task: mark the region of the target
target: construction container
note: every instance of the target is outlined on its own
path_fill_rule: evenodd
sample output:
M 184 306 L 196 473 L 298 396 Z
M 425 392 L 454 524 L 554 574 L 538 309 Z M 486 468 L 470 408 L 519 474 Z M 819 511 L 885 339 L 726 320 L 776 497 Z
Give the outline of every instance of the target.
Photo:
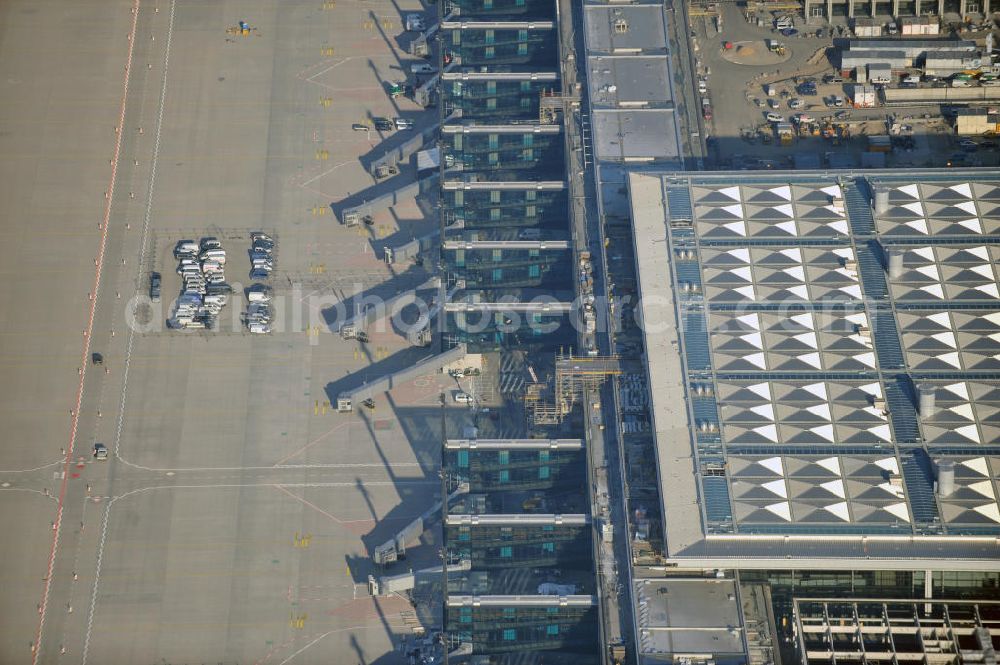
M 940 26 L 937 19 L 927 16 L 909 16 L 900 19 L 901 35 L 906 36 L 933 35 L 938 35 L 940 31 Z
M 853 26 L 854 34 L 858 37 L 878 37 L 882 35 L 882 24 L 871 18 L 855 18 Z
M 859 85 L 852 86 L 851 94 L 853 102 L 854 108 L 872 108 L 876 106 L 876 93 L 875 86 L 870 84 Z

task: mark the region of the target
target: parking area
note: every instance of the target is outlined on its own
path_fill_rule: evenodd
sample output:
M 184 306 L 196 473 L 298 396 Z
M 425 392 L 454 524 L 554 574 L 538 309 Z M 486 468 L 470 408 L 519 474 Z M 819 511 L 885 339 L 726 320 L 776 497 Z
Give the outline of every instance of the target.
M 753 14 L 749 21 L 742 7 L 723 3 L 716 6 L 720 18 L 709 16 L 694 18 L 691 33 L 698 68 L 703 114 L 715 168 L 857 167 L 861 165 L 879 167 L 989 166 L 998 164 L 996 151 L 963 144 L 941 105 L 883 107 L 876 101 L 873 108 L 856 108 L 852 81 L 843 79 L 834 68 L 834 36 L 826 25 L 805 25 L 799 18 L 788 28 L 778 28 L 783 12 L 775 12 L 759 24 Z M 873 145 L 869 136 L 884 136 L 889 146 Z
M 132 62 L 119 151 L 114 150 L 122 80 L 87 95 L 88 121 L 110 130 L 63 141 L 94 152 L 85 167 L 101 177 L 59 176 L 74 187 L 58 205 L 39 181 L 4 217 L 13 220 L 47 199 L 48 217 L 16 229 L 26 265 L 40 255 L 62 268 L 33 282 L 50 297 L 12 288 L 3 291 L 8 306 L 34 319 L 5 350 L 4 372 L 23 391 L 6 402 L 4 421 L 25 442 L 2 450 L 3 511 L 6 562 L 0 661 L 58 662 L 63 649 L 81 663 L 167 662 L 330 662 L 331 658 L 403 663 L 399 649 L 427 612 L 392 599 L 375 602 L 366 595 L 371 550 L 432 504 L 439 489 L 440 391 L 455 386 L 447 375 L 426 375 L 375 399 L 375 409 L 340 415 L 330 401 L 340 388 L 411 363 L 418 352 L 390 326 L 361 343 L 334 335 L 336 305 L 360 294 L 393 294 L 428 280 L 419 264 L 386 265 L 380 250 L 423 236 L 438 225 L 412 197 L 372 213 L 371 225 L 341 227 L 330 205 L 413 182 L 417 171 L 407 162 L 389 180 L 377 181 L 368 170 L 371 162 L 432 124 L 437 114 L 387 90 L 388 83 L 411 78 L 404 14 L 424 10 L 417 2 L 200 2 L 154 0 L 139 7 L 131 50 L 132 3 L 107 6 L 107 47 L 77 57 L 78 79 Z M 168 329 L 166 323 L 184 286 L 173 251 L 179 240 L 217 238 L 225 252 L 224 279 L 235 291 L 217 313 L 218 329 Z M 273 289 L 271 334 L 253 335 L 244 323 L 252 263 L 250 231 L 263 231 L 274 240 L 272 268 L 257 281 Z M 29 21 L 17 3 L 1 19 L 8 26 L 58 23 L 51 39 L 91 44 L 56 7 L 43 8 Z M 58 136 L 41 134 L 37 144 L 4 148 L 46 156 Z M 434 542 L 412 550 L 409 564 L 430 565 L 438 559 Z M 81 333 L 102 364 L 81 368 Z M 8 79 L 28 78 L 31 60 L 11 64 Z M 115 193 L 103 228 L 111 154 Z M 160 303 L 150 302 L 152 272 L 160 273 Z M 448 405 L 458 423 L 468 418 L 465 405 Z M 95 442 L 107 446 L 107 461 L 90 455 Z M 50 575 L 47 570 L 53 534 L 58 540 Z M 373 118 L 402 119 L 379 130 Z M 34 100 L 56 114 L 42 90 Z M 74 442 L 71 464 L 62 459 L 68 441 Z M 91 289 L 96 267 L 101 267 L 100 289 Z M 74 307 L 51 307 L 63 297 Z

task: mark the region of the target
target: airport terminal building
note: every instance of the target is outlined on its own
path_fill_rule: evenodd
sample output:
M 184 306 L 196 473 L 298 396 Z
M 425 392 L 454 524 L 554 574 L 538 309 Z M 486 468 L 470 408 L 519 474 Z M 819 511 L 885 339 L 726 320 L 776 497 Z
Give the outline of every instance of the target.
M 628 186 L 634 244 L 638 305 L 648 382 L 651 429 L 646 453 L 657 469 L 661 512 L 642 531 L 656 553 L 635 566 L 634 606 L 640 656 L 658 663 L 656 636 L 669 627 L 656 623 L 645 586 L 662 576 L 734 570 L 740 585 L 765 585 L 776 624 L 775 641 L 800 641 L 813 663 L 837 658 L 817 648 L 816 628 L 803 638 L 802 625 L 824 625 L 822 604 L 805 604 L 812 597 L 882 600 L 887 598 L 990 599 L 1000 594 L 1000 284 L 1000 181 L 993 172 L 967 170 L 906 172 L 629 173 Z M 946 609 L 931 605 L 911 620 L 939 618 Z M 967 649 L 992 649 L 988 639 Z M 631 524 L 631 539 L 639 540 L 639 527 Z

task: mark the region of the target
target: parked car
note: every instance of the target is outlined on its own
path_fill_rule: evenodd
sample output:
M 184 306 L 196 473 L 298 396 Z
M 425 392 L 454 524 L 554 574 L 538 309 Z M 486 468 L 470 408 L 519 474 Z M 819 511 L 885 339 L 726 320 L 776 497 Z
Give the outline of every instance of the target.
M 380 131 L 385 132 L 393 131 L 395 128 L 394 124 L 389 120 L 385 118 L 378 117 L 372 119 L 376 130 Z
M 770 112 L 768 112 L 765 117 L 768 122 L 773 123 L 781 123 L 785 122 L 785 118 L 781 115 Z
M 804 108 L 805 102 L 798 98 L 792 98 L 788 104 L 789 108 L 794 109 L 799 109 Z
M 416 74 L 433 74 L 437 71 L 436 68 L 427 63 L 420 62 L 411 64 L 410 69 L 411 73 Z
M 370 129 L 369 125 L 364 124 L 360 123 L 352 123 L 352 130 L 357 131 L 367 131 Z
M 157 303 L 161 301 L 161 282 L 162 280 L 160 272 L 150 272 L 150 280 L 149 295 L 152 302 Z
M 472 396 L 467 393 L 459 391 L 454 393 L 454 401 L 458 403 L 471 404 L 474 400 Z
M 408 119 L 400 118 L 396 117 L 398 118 L 394 118 L 394 122 L 396 130 L 409 130 L 413 128 L 413 121 Z
M 95 459 L 102 461 L 106 461 L 108 458 L 108 451 L 105 445 L 101 443 L 95 443 L 93 449 L 93 455 Z

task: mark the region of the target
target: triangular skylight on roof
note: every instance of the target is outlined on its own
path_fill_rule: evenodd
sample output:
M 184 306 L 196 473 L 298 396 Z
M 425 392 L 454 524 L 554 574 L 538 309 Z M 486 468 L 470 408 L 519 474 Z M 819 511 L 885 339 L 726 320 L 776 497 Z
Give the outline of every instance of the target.
M 820 382 L 802 386 L 803 389 L 821 399 L 828 400 L 828 395 L 825 382 Z
M 969 183 L 963 183 L 951 186 L 948 188 L 971 199 L 972 195 L 971 187 Z
M 947 331 L 945 332 L 937 333 L 931 336 L 931 338 L 951 348 L 957 348 L 957 341 L 954 332 Z
M 918 188 L 916 184 L 910 184 L 898 187 L 897 186 L 897 191 L 901 192 L 913 198 L 919 198 L 919 192 Z
M 788 217 L 794 217 L 794 212 L 792 204 L 783 204 L 779 205 L 770 207 L 777 212 L 781 213 Z
M 905 502 L 896 503 L 884 506 L 885 511 L 906 522 L 910 522 L 910 519 L 907 506 Z
M 787 249 L 780 250 L 781 254 L 797 262 L 802 263 L 802 254 L 800 248 L 789 248 Z M 783 223 L 787 225 L 787 222 Z
M 840 476 L 842 473 L 840 462 L 838 457 L 829 457 L 816 461 L 816 464 L 836 475 Z
M 942 300 L 944 297 L 943 287 L 939 284 L 931 284 L 922 287 L 919 289 L 930 294 Z
M 815 328 L 812 315 L 811 313 L 804 313 L 791 316 L 790 320 L 799 325 L 810 330 L 814 330 Z
M 923 204 L 918 201 L 914 202 L 908 203 L 902 205 L 902 207 L 918 215 L 924 215 L 924 211 Z
M 876 460 L 873 462 L 879 467 L 893 474 L 899 474 L 899 469 L 897 459 L 894 457 L 888 457 Z
M 838 502 L 824 507 L 824 509 L 844 521 L 850 521 L 850 516 L 847 502 Z
M 750 263 L 751 259 L 750 252 L 748 248 L 738 248 L 727 251 L 727 253 L 737 259 L 746 263 Z
M 840 498 L 846 498 L 846 494 L 843 480 L 839 479 L 823 482 L 820 487 Z
M 786 502 L 781 502 L 765 506 L 765 509 L 787 521 L 791 521 L 790 503 Z
M 829 228 L 831 228 L 841 234 L 846 235 L 848 234 L 848 225 L 847 221 L 843 220 L 836 220 L 838 221 L 833 221 L 826 224 Z
M 804 285 L 797 285 L 795 286 L 791 286 L 786 288 L 787 291 L 794 295 L 798 298 L 805 300 L 809 300 L 808 292 L 808 288 Z
M 791 200 L 792 196 L 791 191 L 791 187 L 787 185 L 782 185 L 769 189 L 768 191 L 786 200 Z
M 733 222 L 727 223 L 722 225 L 724 228 L 736 234 L 741 236 L 746 237 L 747 233 L 745 220 L 740 220 Z
M 735 288 L 732 290 L 743 296 L 747 299 L 755 301 L 756 299 L 756 294 L 753 285 L 747 285 L 740 287 Z
M 982 260 L 987 261 L 990 259 L 988 250 L 986 246 L 976 246 L 978 247 L 966 248 L 962 251 L 972 254 L 978 258 Z
M 797 237 L 798 233 L 795 220 L 790 220 L 792 221 L 787 221 L 778 223 L 773 226 L 789 234 Z
M 950 314 L 946 311 L 923 316 L 925 317 L 922 317 L 946 328 L 951 328 Z
M 809 431 L 832 443 L 835 439 L 834 429 L 832 424 L 826 424 L 810 428 Z
M 934 261 L 935 259 L 933 249 L 932 247 L 921 247 L 912 249 L 911 251 L 927 261 Z
M 798 266 L 793 266 L 788 268 L 782 269 L 781 273 L 782 272 L 800 281 L 805 281 L 805 272 L 803 267 L 800 265 Z
M 960 464 L 965 467 L 983 476 L 988 476 L 989 472 L 987 462 L 985 457 L 977 457 L 961 461 Z
M 861 287 L 857 284 L 848 285 L 840 288 L 838 290 L 856 299 L 860 299 L 862 295 Z
M 936 281 L 940 281 L 940 272 L 938 266 L 934 264 L 927 265 L 914 268 L 917 272 Z
M 981 222 L 978 218 L 973 218 L 958 222 L 962 226 L 976 233 L 981 234 L 983 233 Z
M 737 338 L 749 344 L 758 349 L 763 349 L 763 342 L 761 333 L 755 332 L 741 335 Z
M 746 388 L 752 392 L 765 399 L 770 400 L 771 396 L 770 388 L 768 383 L 764 382 L 747 386 Z
M 956 203 L 955 206 L 970 214 L 977 215 L 978 213 L 975 202 L 970 200 L 964 202 Z
M 990 283 L 975 287 L 976 290 L 982 292 L 995 298 L 1000 298 L 1000 292 L 996 283 Z
M 748 266 L 743 266 L 729 269 L 728 272 L 748 282 L 752 282 L 752 269 Z
M 764 353 L 754 353 L 742 357 L 742 359 L 748 362 L 761 369 L 766 369 L 766 361 Z
M 944 386 L 944 389 L 949 391 L 965 400 L 970 400 L 967 383 L 963 382 L 959 382 L 957 383 L 951 384 Z
M 872 434 L 885 441 L 890 441 L 891 437 L 891 433 L 889 425 L 885 424 L 869 428 L 867 431 Z
M 969 484 L 967 487 L 971 490 L 986 498 L 995 499 L 993 484 L 991 480 L 984 480 Z
M 906 226 L 910 227 L 919 232 L 923 234 L 928 234 L 928 227 L 926 221 L 922 219 L 917 219 L 905 223 Z
M 978 430 L 975 424 L 954 428 L 952 431 L 969 440 L 977 443 L 981 443 L 981 441 Z
M 870 395 L 877 397 L 882 397 L 882 391 L 881 384 L 877 382 L 872 383 L 859 386 L 859 389 Z
M 775 425 L 771 424 L 772 425 L 763 425 L 752 429 L 752 431 L 757 434 L 773 443 L 777 443 L 779 439 L 777 429 Z
M 968 269 L 979 275 L 988 279 L 993 280 L 994 276 L 993 268 L 991 264 L 984 264 L 982 265 L 972 266 Z
M 950 353 L 945 353 L 934 356 L 934 359 L 947 364 L 952 367 L 959 369 L 961 368 L 960 358 L 958 352 L 948 352 Z
M 864 365 L 871 368 L 875 368 L 875 358 L 874 353 L 863 353 L 852 356 L 855 360 Z
M 829 421 L 832 419 L 831 409 L 829 403 L 824 403 L 807 407 L 805 411 Z
M 810 353 L 796 356 L 796 359 L 817 369 L 821 369 L 822 365 L 820 355 L 819 353 Z
M 794 335 L 793 339 L 807 345 L 811 348 L 816 349 L 818 348 L 818 335 L 814 332 L 807 332 Z
M 759 314 L 755 313 L 751 313 L 736 317 L 737 321 L 755 330 L 760 330 L 761 328 L 759 318 Z
M 782 459 L 779 455 L 761 460 L 757 463 L 769 470 L 778 475 L 785 476 L 784 472 Z
M 973 509 L 978 513 L 996 522 L 1000 523 L 1000 507 L 998 507 L 997 503 L 993 502 L 976 507 Z
M 788 496 L 786 482 L 783 478 L 763 483 L 761 487 L 783 498 L 787 498 Z
M 718 190 L 719 193 L 733 200 L 739 201 L 741 197 L 740 192 L 740 186 L 730 186 Z
M 773 405 L 769 403 L 752 407 L 750 411 L 767 419 L 773 421 L 775 418 L 774 409 Z
M 964 403 L 949 408 L 948 410 L 968 420 L 975 421 L 975 416 L 971 403 Z

